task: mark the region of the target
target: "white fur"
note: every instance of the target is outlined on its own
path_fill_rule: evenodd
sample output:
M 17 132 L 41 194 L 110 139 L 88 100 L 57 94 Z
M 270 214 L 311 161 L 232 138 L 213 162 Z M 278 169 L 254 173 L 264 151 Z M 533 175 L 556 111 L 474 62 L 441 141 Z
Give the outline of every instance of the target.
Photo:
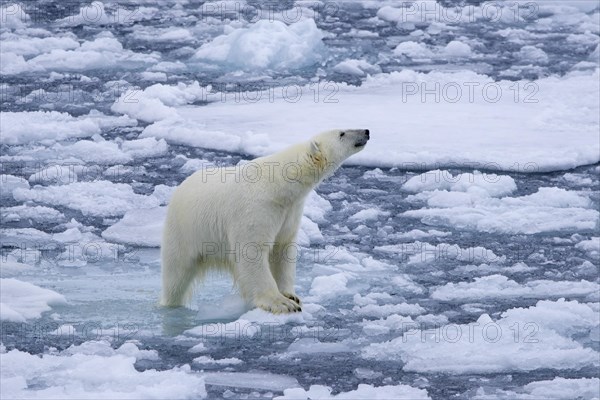
M 203 277 L 206 271 L 211 268 L 230 272 L 245 299 L 256 306 L 275 313 L 300 311 L 300 301 L 295 295 L 295 258 L 284 254 L 294 243 L 302 215 L 305 198 L 320 181 L 334 172 L 347 157 L 361 150 L 368 139 L 368 130 L 333 130 L 318 135 L 306 142 L 295 145 L 273 155 L 262 157 L 234 167 L 210 168 L 198 171 L 186 179 L 175 191 L 169 204 L 161 249 L 162 265 L 162 304 L 166 306 L 180 306 L 189 302 L 195 281 Z

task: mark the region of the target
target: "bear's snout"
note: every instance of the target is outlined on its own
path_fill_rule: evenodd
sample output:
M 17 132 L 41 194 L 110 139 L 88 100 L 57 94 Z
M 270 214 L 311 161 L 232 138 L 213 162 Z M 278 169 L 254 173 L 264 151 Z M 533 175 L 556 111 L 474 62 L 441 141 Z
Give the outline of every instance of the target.
M 359 137 L 357 141 L 355 143 L 355 147 L 361 147 L 365 146 L 367 142 L 370 138 L 370 131 L 367 129 L 363 130 L 362 131 L 363 135 L 359 135 Z

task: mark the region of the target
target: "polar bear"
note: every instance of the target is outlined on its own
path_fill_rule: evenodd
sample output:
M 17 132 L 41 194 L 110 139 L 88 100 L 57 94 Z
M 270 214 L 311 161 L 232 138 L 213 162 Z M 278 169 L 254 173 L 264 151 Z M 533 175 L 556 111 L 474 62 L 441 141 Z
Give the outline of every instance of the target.
M 255 306 L 274 313 L 301 312 L 301 302 L 294 292 L 296 257 L 288 255 L 299 229 L 305 199 L 311 190 L 340 166 L 345 159 L 363 149 L 369 139 L 369 130 L 362 129 L 328 131 L 272 155 L 258 158 L 232 167 L 206 168 L 196 172 L 181 183 L 174 192 L 168 208 L 161 246 L 162 276 L 161 305 L 174 307 L 187 304 L 190 300 L 195 282 L 201 279 L 209 269 L 225 270 L 232 274 L 243 298 Z

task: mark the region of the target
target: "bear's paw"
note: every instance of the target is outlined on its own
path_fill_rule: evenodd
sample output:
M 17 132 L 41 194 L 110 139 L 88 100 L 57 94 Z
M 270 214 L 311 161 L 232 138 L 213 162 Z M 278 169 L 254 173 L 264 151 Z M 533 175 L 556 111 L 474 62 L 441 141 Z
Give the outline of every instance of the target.
M 255 305 L 260 308 L 266 311 L 270 312 L 274 314 L 281 314 L 285 313 L 298 312 L 302 311 L 299 303 L 299 299 L 294 296 L 298 301 L 298 302 L 281 294 L 282 293 L 276 292 L 278 293 L 265 293 L 261 295 L 258 295 L 255 301 Z

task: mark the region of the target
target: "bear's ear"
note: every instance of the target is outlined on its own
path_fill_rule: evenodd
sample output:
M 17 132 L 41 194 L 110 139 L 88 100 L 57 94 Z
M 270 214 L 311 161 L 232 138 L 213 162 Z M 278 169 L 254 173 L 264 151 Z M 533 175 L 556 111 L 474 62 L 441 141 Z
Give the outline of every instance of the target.
M 313 140 L 310 143 L 310 151 L 311 155 L 318 155 L 321 151 L 320 147 L 317 141 Z
M 313 164 L 320 177 L 327 164 L 326 158 L 322 151 L 320 146 L 318 142 L 314 140 L 311 140 L 309 154 L 309 158 Z

